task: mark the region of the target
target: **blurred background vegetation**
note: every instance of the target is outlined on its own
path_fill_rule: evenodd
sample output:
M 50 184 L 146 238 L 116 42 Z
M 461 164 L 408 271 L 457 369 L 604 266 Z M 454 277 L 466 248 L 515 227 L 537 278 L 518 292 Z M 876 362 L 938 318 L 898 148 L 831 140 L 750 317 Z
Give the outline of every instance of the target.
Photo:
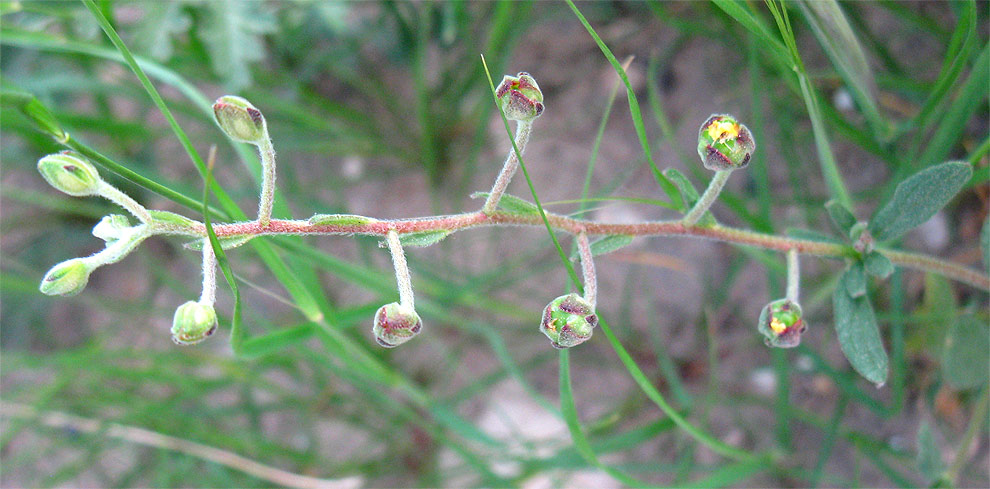
M 34 170 L 38 157 L 64 149 L 9 103 L 14 92 L 35 96 L 73 137 L 140 175 L 197 200 L 203 181 L 163 116 L 82 2 L 23 1 L 0 3 L 0 78 L 6 99 L 2 119 L 2 277 L 0 486 L 259 487 L 315 483 L 288 473 L 323 479 L 327 487 L 438 486 L 610 487 L 619 485 L 776 486 L 987 486 L 987 294 L 936 276 L 898 270 L 888 282 L 871 285 L 891 363 L 890 382 L 878 390 L 852 372 L 835 341 L 828 298 L 842 267 L 838 261 L 804 259 L 803 303 L 812 330 L 797 350 L 769 350 L 754 331 L 760 307 L 783 292 L 784 262 L 778 254 L 682 239 L 646 239 L 597 261 L 601 276 L 599 311 L 625 349 L 614 347 L 602 333 L 568 354 L 554 351 L 536 328 L 543 305 L 567 290 L 567 278 L 544 230 L 488 229 L 459 233 L 432 247 L 408 252 L 425 333 L 395 351 L 378 348 L 369 334 L 373 312 L 397 296 L 388 258 L 372 237 L 269 238 L 228 253 L 245 301 L 244 320 L 256 348 L 252 359 L 233 358 L 227 340 L 231 296 L 220 289 L 221 332 L 195 348 L 173 345 L 168 331 L 175 306 L 199 295 L 198 256 L 176 239 L 152 239 L 121 263 L 97 270 L 85 292 L 72 298 L 43 297 L 36 285 L 50 265 L 100 249 L 89 230 L 113 205 L 56 194 Z M 540 196 L 553 211 L 615 221 L 675 217 L 665 208 L 621 198 L 661 199 L 635 129 L 642 124 L 658 166 L 680 168 L 701 189 L 708 178 L 693 153 L 697 127 L 712 112 L 733 112 L 754 131 L 759 147 L 749 170 L 737 174 L 713 211 L 724 222 L 765 232 L 826 228 L 829 187 L 821 168 L 835 163 L 862 219 L 908 174 L 952 157 L 971 161 L 977 173 L 960 197 L 902 243 L 906 247 L 983 268 L 977 242 L 988 207 L 988 4 L 984 2 L 852 2 L 786 5 L 793 32 L 779 29 L 766 6 L 757 2 L 590 2 L 577 5 L 620 62 L 633 55 L 628 72 L 643 117 L 635 120 L 612 67 L 567 4 L 544 2 L 99 1 L 92 5 L 114 26 L 163 96 L 200 155 L 218 145 L 217 180 L 249 216 L 255 211 L 259 165 L 254 154 L 226 140 L 211 119 L 210 102 L 222 94 L 244 95 L 265 113 L 279 157 L 276 216 L 305 218 L 317 212 L 345 212 L 398 219 L 479 208 L 469 194 L 489 187 L 508 147 L 478 54 L 484 54 L 497 82 L 502 73 L 531 72 L 543 87 L 547 110 L 538 121 L 525 158 Z M 103 175 L 146 205 L 199 218 L 198 212 L 101 168 Z M 687 431 L 657 407 L 667 402 L 694 426 Z M 800 86 L 807 79 L 820 110 L 810 112 Z M 797 70 L 783 48 L 793 42 L 803 62 Z M 745 452 L 720 450 L 717 439 Z M 509 192 L 528 195 L 520 181 Z

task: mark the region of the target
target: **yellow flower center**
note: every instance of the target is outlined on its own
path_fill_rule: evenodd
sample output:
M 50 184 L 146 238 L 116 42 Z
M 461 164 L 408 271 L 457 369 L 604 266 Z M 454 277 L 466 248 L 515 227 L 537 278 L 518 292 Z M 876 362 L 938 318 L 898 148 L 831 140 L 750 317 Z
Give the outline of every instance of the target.
M 723 120 L 712 122 L 708 129 L 708 134 L 714 141 L 723 141 L 731 139 L 735 139 L 738 137 L 740 128 L 739 124 Z
M 776 318 L 772 318 L 770 323 L 770 327 L 775 334 L 779 335 L 783 333 L 787 328 L 785 324 Z

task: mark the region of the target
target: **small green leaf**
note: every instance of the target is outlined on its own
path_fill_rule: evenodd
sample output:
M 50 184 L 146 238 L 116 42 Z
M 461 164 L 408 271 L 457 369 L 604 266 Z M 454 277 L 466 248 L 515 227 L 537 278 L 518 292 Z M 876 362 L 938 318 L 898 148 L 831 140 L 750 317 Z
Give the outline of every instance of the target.
M 972 315 L 962 315 L 957 318 L 946 338 L 943 359 L 943 366 L 946 379 L 954 387 L 960 389 L 969 389 L 981 386 L 988 381 L 987 373 L 990 369 L 990 325 Z
M 236 236 L 233 236 L 218 238 L 218 241 L 224 251 L 225 250 L 236 248 L 245 244 L 257 236 L 255 235 L 240 235 Z M 199 239 L 185 244 L 185 247 L 192 250 L 201 251 L 203 246 L 203 240 Z
M 824 205 L 832 222 L 841 235 L 848 235 L 851 229 L 856 223 L 856 219 L 853 213 L 841 203 L 836 200 L 830 200 Z
M 686 176 L 678 170 L 674 168 L 668 168 L 663 171 L 663 175 L 675 184 L 680 193 L 681 199 L 684 205 L 680 208 L 684 212 L 689 211 L 699 199 L 700 195 L 697 190 Z
M 700 199 L 700 195 L 688 178 L 675 168 L 668 168 L 663 171 L 663 175 L 674 184 L 680 193 L 680 201 L 682 205 L 679 208 L 682 212 L 687 213 L 693 208 L 696 202 Z M 710 212 L 706 212 L 698 222 L 698 226 L 709 227 L 716 224 L 715 218 Z M 676 203 L 678 199 L 671 198 Z
M 876 251 L 872 251 L 865 258 L 864 263 L 866 272 L 881 279 L 885 279 L 891 275 L 894 271 L 894 267 L 892 263 L 887 257 Z
M 835 237 L 815 231 L 798 228 L 786 228 L 786 234 L 790 237 L 798 239 L 833 244 L 843 245 L 845 243 Z
M 29 93 L 19 91 L 3 89 L 0 93 L 0 106 L 11 107 L 21 112 L 33 122 L 44 132 L 59 140 L 64 140 L 67 135 L 62 129 L 59 123 L 51 113 L 39 100 Z
M 964 161 L 953 161 L 936 165 L 919 172 L 898 184 L 892 199 L 876 213 L 870 224 L 870 231 L 876 240 L 881 241 L 896 239 L 911 229 L 925 222 L 952 199 L 972 176 L 972 166 Z
M 916 464 L 919 471 L 925 478 L 930 483 L 940 479 L 945 467 L 941 458 L 941 452 L 936 443 L 930 428 L 927 422 L 922 422 L 917 433 L 917 449 Z
M 866 293 L 866 277 L 863 262 L 853 262 L 845 272 L 841 279 L 841 285 L 852 298 L 863 297 Z
M 634 236 L 628 235 L 609 235 L 590 243 L 590 247 L 592 256 L 598 256 L 610 253 L 628 245 L 634 240 Z M 577 258 L 578 254 L 576 251 L 571 257 L 573 259 Z
M 836 287 L 833 293 L 834 318 L 837 335 L 842 351 L 854 369 L 865 378 L 880 387 L 886 382 L 888 371 L 888 359 L 884 348 L 871 304 L 865 295 L 857 298 L 851 297 L 843 287 Z
M 403 246 L 418 247 L 426 247 L 435 244 L 442 240 L 450 234 L 450 231 L 446 230 L 438 230 L 436 231 L 426 231 L 403 234 L 399 236 L 400 242 Z
M 199 223 L 189 218 L 172 212 L 157 210 L 149 210 L 148 213 L 156 223 L 170 227 L 186 229 L 189 228 L 195 228 Z
M 359 226 L 375 222 L 377 219 L 358 215 L 344 214 L 316 214 L 308 220 L 309 225 L 314 226 Z
M 506 193 L 502 195 L 498 204 L 498 208 L 506 212 L 522 215 L 539 215 L 539 211 L 536 205 L 521 198 Z M 476 192 L 471 195 L 471 198 L 488 198 L 489 192 Z

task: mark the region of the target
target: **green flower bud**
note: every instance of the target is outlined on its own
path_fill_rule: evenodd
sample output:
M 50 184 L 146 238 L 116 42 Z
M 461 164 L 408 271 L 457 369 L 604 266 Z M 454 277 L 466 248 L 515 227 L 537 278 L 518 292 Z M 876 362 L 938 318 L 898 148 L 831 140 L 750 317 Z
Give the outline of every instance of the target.
M 594 329 L 598 324 L 598 319 L 593 306 L 577 294 L 572 293 L 557 298 L 550 302 L 543 311 L 540 329 L 551 341 L 554 348 L 569 348 L 577 345 L 591 338 Z
M 126 216 L 115 214 L 105 216 L 93 229 L 92 233 L 94 236 L 103 240 L 109 245 L 126 236 L 130 233 L 130 222 Z
M 522 71 L 515 77 L 506 75 L 496 89 L 496 96 L 507 119 L 521 121 L 530 121 L 541 115 L 544 109 L 542 93 L 534 78 L 528 73 Z
M 46 295 L 54 295 L 71 296 L 80 293 L 87 285 L 90 274 L 95 267 L 82 258 L 75 258 L 60 263 L 51 268 L 40 283 L 39 290 Z
M 713 171 L 719 171 L 740 169 L 747 166 L 756 147 L 752 134 L 746 126 L 739 123 L 730 115 L 724 114 L 716 114 L 709 117 L 699 130 L 698 147 L 698 153 L 705 167 Z
M 262 113 L 244 98 L 229 95 L 221 97 L 214 103 L 213 107 L 216 121 L 223 131 L 233 140 L 247 143 L 258 144 L 268 137 L 266 123 Z
M 38 160 L 38 170 L 46 181 L 55 188 L 69 195 L 80 197 L 97 194 L 102 181 L 95 167 L 80 156 L 68 151 L 46 156 Z
M 778 299 L 765 306 L 761 312 L 758 324 L 758 331 L 764 335 L 766 345 L 773 347 L 790 348 L 799 346 L 801 335 L 807 329 L 807 325 L 802 318 L 802 311 L 799 304 L 788 299 Z
M 173 324 L 171 330 L 173 342 L 180 345 L 192 345 L 200 342 L 214 333 L 218 326 L 217 317 L 213 305 L 206 304 L 194 301 L 188 301 L 177 308 L 173 318 Z
M 377 343 L 386 348 L 392 348 L 404 343 L 420 332 L 422 328 L 422 320 L 414 310 L 393 302 L 380 307 L 376 313 L 374 319 L 373 331 Z
M 853 243 L 853 248 L 862 255 L 867 255 L 873 251 L 875 246 L 875 241 L 868 228 L 868 223 L 864 222 L 858 222 L 850 229 L 849 234 L 850 239 Z

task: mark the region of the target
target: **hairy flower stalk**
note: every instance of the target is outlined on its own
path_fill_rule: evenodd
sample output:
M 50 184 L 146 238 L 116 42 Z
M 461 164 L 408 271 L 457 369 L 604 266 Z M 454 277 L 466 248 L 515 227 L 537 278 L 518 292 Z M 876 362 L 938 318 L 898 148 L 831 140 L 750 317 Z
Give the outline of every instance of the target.
M 490 214 L 496 209 L 501 198 L 519 167 L 519 162 L 518 157 L 514 149 L 510 147 L 506 160 L 482 208 L 482 212 L 486 214 Z M 530 136 L 532 125 L 532 121 L 518 121 L 516 130 L 515 141 L 515 146 L 521 155 L 524 151 Z
M 533 121 L 544 112 L 543 95 L 536 81 L 529 73 L 521 72 L 514 77 L 506 75 L 494 93 L 507 120 L 517 121 L 514 147 L 510 147 L 506 160 L 482 208 L 483 214 L 490 214 L 496 209 L 512 178 L 519 167 L 519 157 L 523 153 L 530 136 Z
M 684 216 L 682 220 L 686 226 L 694 226 L 704 215 L 715 201 L 727 182 L 733 170 L 722 170 L 715 173 L 706 190 L 699 199 L 691 210 Z
M 209 239 L 205 239 L 202 245 L 202 261 L 203 275 L 201 296 L 199 302 L 203 304 L 213 305 L 215 303 L 216 291 L 216 272 L 217 262 L 215 253 Z
M 152 219 L 147 209 L 135 200 L 115 187 L 104 181 L 101 181 L 97 191 L 99 195 L 117 204 L 128 211 L 143 223 L 150 223 Z
M 259 201 L 258 222 L 263 227 L 268 226 L 270 222 L 274 203 L 276 172 L 276 157 L 273 145 L 266 132 L 266 136 L 258 146 L 259 151 L 262 164 L 262 178 L 261 191 Z
M 588 237 L 586 232 L 582 231 L 577 235 L 577 243 L 582 267 L 584 282 L 584 299 L 594 308 L 597 302 L 597 280 L 593 256 Z
M 404 251 L 397 233 L 395 230 L 390 230 L 386 235 L 387 244 L 391 254 L 396 277 L 401 306 L 414 309 L 414 297 L 411 282 L 411 277 L 405 257 Z
M 386 233 L 386 243 L 391 253 L 397 282 L 400 299 L 398 303 L 389 303 L 379 308 L 375 314 L 372 331 L 378 344 L 387 348 L 393 348 L 409 340 L 422 330 L 422 321 L 415 310 L 411 279 L 404 253 L 398 234 L 393 228 Z
M 787 252 L 787 279 L 786 298 L 793 302 L 798 302 L 799 298 L 799 284 L 800 280 L 799 259 L 797 250 L 793 248 Z

